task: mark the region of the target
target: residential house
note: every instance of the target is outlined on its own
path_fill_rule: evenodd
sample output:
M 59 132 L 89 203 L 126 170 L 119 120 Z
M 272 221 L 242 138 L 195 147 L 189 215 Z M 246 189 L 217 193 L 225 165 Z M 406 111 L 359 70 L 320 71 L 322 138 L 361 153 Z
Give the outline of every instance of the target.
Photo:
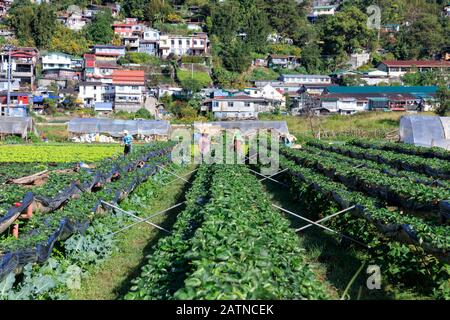
M 325 75 L 317 75 L 295 74 L 282 74 L 280 78 L 281 81 L 285 83 L 304 84 L 315 84 L 319 85 L 326 84 L 331 84 L 331 79 L 329 76 Z
M 106 84 L 99 81 L 84 81 L 79 83 L 79 91 L 78 98 L 82 103 L 84 107 L 95 108 L 96 104 L 108 102 L 111 103 L 114 101 L 114 86 L 111 84 Z
M 41 59 L 42 63 L 42 77 L 39 81 L 39 86 L 45 86 L 50 85 L 51 81 L 55 81 L 62 87 L 66 87 L 70 81 L 76 81 L 81 79 L 81 74 L 83 63 L 83 59 L 72 56 L 64 53 L 58 52 L 48 52 L 50 53 L 43 54 Z
M 294 69 L 300 66 L 299 59 L 298 57 L 291 55 L 279 55 L 271 54 L 273 55 L 269 55 L 268 62 L 268 67 L 271 68 L 277 68 Z
M 444 14 L 446 17 L 450 17 L 450 3 L 448 4 L 445 6 L 444 6 L 443 10 Z
M 19 91 L 20 89 L 20 79 L 11 79 L 10 84 L 10 91 Z M 7 91 L 8 89 L 8 80 L 6 79 L 0 79 L 0 92 L 3 91 Z
M 400 30 L 400 26 L 399 24 L 395 24 L 391 23 L 392 24 L 385 24 L 381 26 L 381 32 L 386 33 L 398 33 Z
M 12 78 L 20 79 L 20 83 L 21 87 L 28 87 L 33 89 L 35 85 L 35 69 L 37 61 L 38 55 L 38 51 L 36 48 L 26 47 L 19 47 L 11 50 L 11 62 Z M 0 78 L 7 78 L 8 63 L 9 59 L 9 54 L 8 50 L 4 49 L 0 54 Z
M 118 17 L 121 10 L 121 8 L 120 4 L 116 3 L 108 3 L 104 5 L 88 4 L 85 9 L 84 12 L 85 17 L 87 17 L 91 19 L 98 13 L 108 9 L 111 10 L 112 16 L 114 18 Z
M 274 105 L 280 108 L 280 110 L 284 110 L 286 107 L 286 98 L 282 91 L 273 87 L 269 84 L 267 84 L 267 85 L 261 88 L 247 88 L 243 91 L 252 97 L 259 97 L 267 99 L 272 101 Z
M 429 111 L 436 93 L 437 87 L 433 86 L 418 86 L 414 87 L 398 86 L 375 86 L 353 87 L 336 87 L 328 87 L 325 92 L 319 97 L 321 109 L 331 113 L 351 114 L 356 112 L 378 110 L 404 111 L 408 110 Z
M 7 13 L 11 6 L 13 2 L 13 0 L 1 0 L 0 3 L 0 18 L 4 18 L 7 14 Z
M 97 58 L 101 59 L 110 60 L 114 60 L 116 61 L 121 57 L 125 56 L 126 51 L 124 46 L 102 45 L 94 45 L 93 48 L 93 52 Z
M 159 49 L 159 44 L 160 34 L 159 30 L 147 27 L 144 27 L 144 32 L 143 30 L 142 38 L 139 43 L 139 50 L 137 51 L 141 52 L 154 56 L 158 55 Z
M 266 86 L 267 85 L 269 85 L 276 89 L 281 90 L 279 91 L 283 94 L 295 94 L 300 92 L 300 91 L 303 87 L 303 85 L 298 83 L 286 83 L 282 81 L 278 81 L 256 80 L 258 81 L 253 81 L 253 85 L 258 88 L 262 88 Z
M 114 103 L 114 107 L 116 111 L 136 112 L 144 105 L 145 81 L 144 71 L 140 70 L 114 70 L 112 76 L 112 83 L 114 87 L 115 96 Z
M 138 22 L 136 18 L 126 18 L 124 22 L 114 23 L 112 26 L 115 34 L 119 36 L 122 42 L 122 45 L 126 47 L 128 51 L 135 52 L 139 51 L 139 46 L 140 40 L 144 31 L 144 26 Z
M 422 60 L 421 61 L 415 60 L 387 60 L 381 62 L 377 68 L 382 71 L 387 72 L 390 78 L 399 78 L 407 73 L 417 70 L 420 72 L 431 71 L 435 71 L 450 72 L 450 61 L 442 61 L 428 60 L 430 61 Z
M 366 52 L 361 52 L 363 53 L 354 53 L 350 55 L 350 57 L 349 64 L 351 69 L 356 69 L 366 64 L 370 61 L 371 58 L 370 53 Z
M 82 12 L 76 11 L 75 11 L 71 13 L 68 13 L 60 18 L 63 18 L 61 19 L 65 26 L 70 29 L 76 31 L 80 31 L 87 23 L 87 18 L 83 16 Z
M 8 109 L 8 104 L 7 91 L 2 91 L 0 94 L 0 116 L 24 117 L 28 115 L 28 111 L 31 101 L 31 97 L 30 93 L 22 92 L 10 92 L 10 103 Z
M 309 21 L 314 22 L 321 16 L 325 16 L 334 15 L 337 11 L 337 6 L 335 5 L 325 5 L 321 6 L 313 6 L 310 12 L 307 17 Z
M 159 53 L 161 57 L 166 58 L 171 54 L 179 56 L 187 55 L 198 56 L 207 55 L 209 52 L 209 41 L 208 37 L 206 33 L 195 33 L 189 36 L 171 35 L 160 35 L 159 46 Z
M 255 97 L 245 94 L 241 94 L 241 95 L 218 97 L 213 98 L 204 102 L 209 110 L 213 112 L 215 118 L 220 120 L 243 119 L 257 119 L 260 112 L 271 112 L 275 110 L 275 107 L 271 101 L 265 98 L 259 97 Z

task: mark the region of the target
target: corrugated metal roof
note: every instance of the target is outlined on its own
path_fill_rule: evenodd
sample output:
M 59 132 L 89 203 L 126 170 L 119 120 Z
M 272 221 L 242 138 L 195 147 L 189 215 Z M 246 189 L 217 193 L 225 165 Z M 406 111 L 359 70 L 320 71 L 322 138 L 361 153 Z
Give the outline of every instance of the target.
M 435 94 L 437 90 L 437 86 L 375 86 L 347 86 L 349 87 L 341 86 L 335 87 L 328 87 L 326 90 L 330 93 L 362 94 L 369 93 L 407 93 L 411 94 L 416 93 L 416 94 L 423 93 Z

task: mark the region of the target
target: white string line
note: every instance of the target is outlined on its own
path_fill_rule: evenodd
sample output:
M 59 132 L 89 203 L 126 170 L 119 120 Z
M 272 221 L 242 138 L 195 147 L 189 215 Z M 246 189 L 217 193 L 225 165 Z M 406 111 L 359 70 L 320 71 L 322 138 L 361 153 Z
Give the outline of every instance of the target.
M 184 179 L 185 178 L 179 176 L 171 171 L 162 167 L 158 165 L 156 166 L 158 167 L 162 170 L 167 172 L 179 178 L 180 179 L 184 180 L 185 182 L 189 182 L 188 180 Z
M 264 175 L 256 171 L 249 168 L 247 169 L 251 171 L 251 172 L 255 172 L 254 173 L 272 181 L 277 183 L 286 187 L 288 187 L 288 186 L 281 182 L 277 180 L 273 179 L 270 177 Z
M 164 186 L 168 185 L 176 181 L 181 179 L 182 178 L 178 178 L 174 179 L 162 185 Z M 181 177 L 185 177 L 197 171 L 198 169 L 198 168 L 196 169 L 181 176 Z
M 367 248 L 369 247 L 365 244 L 348 236 L 347 236 L 329 228 L 319 224 L 313 221 L 301 216 L 283 208 L 278 206 L 274 204 L 271 205 L 282 211 L 292 215 L 306 221 L 310 223 L 326 230 L 332 232 L 357 243 Z
M 184 201 L 183 201 L 162 211 L 156 213 L 146 218 L 144 218 L 140 221 L 136 222 L 124 227 L 121 229 L 113 233 L 111 233 L 111 236 L 113 236 L 130 228 L 140 223 L 145 222 L 155 217 L 173 209 L 180 206 L 186 202 Z
M 260 180 L 259 181 L 261 182 L 267 179 L 275 176 L 288 170 L 287 168 L 285 169 L 284 169 L 278 172 L 267 177 Z
M 124 210 L 112 204 L 108 203 L 104 201 L 101 201 L 101 203 L 110 207 L 114 208 L 114 209 L 129 215 L 137 219 L 141 222 L 144 222 L 156 228 L 166 232 L 168 233 L 172 233 L 171 232 L 164 228 L 158 225 L 148 221 L 144 221 L 144 219 L 135 215 L 132 213 Z
M 326 221 L 330 219 L 335 216 L 353 209 L 357 206 L 354 205 L 348 208 L 333 214 L 329 216 L 323 218 L 319 220 L 315 221 L 318 225 L 318 223 Z M 301 231 L 312 226 L 313 226 L 313 224 L 309 224 L 307 225 L 302 227 L 295 230 L 297 232 Z

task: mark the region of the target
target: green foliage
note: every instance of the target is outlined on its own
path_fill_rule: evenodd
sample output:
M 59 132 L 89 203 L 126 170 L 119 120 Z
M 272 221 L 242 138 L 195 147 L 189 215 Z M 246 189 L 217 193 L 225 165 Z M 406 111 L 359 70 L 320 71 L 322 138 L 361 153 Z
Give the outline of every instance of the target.
M 251 74 L 248 78 L 248 80 L 276 80 L 279 78 L 280 74 L 271 69 L 267 68 L 254 68 Z
M 200 167 L 195 181 L 187 196 L 187 207 L 179 216 L 171 235 L 160 240 L 155 251 L 132 288 L 126 299 L 300 299 L 324 299 L 328 298 L 325 288 L 316 278 L 305 262 L 296 236 L 290 228 L 288 222 L 280 217 L 278 212 L 274 211 L 266 197 L 262 187 L 244 166 L 205 165 Z M 238 235 L 245 234 L 245 238 Z M 173 271 L 168 273 L 163 270 Z
M 210 85 L 212 80 L 208 73 L 204 72 L 184 70 L 177 68 L 177 72 L 176 72 L 178 80 L 180 81 L 181 85 L 184 89 L 188 91 L 197 92 L 201 89 Z
M 440 85 L 437 91 L 436 96 L 437 101 L 438 105 L 435 111 L 436 113 L 437 114 L 441 116 L 445 116 L 450 113 L 450 90 L 447 85 Z
M 144 108 L 140 108 L 135 114 L 136 118 L 147 119 L 151 120 L 155 118 L 154 117 L 147 109 Z
M 113 21 L 111 10 L 108 9 L 96 14 L 91 23 L 85 27 L 84 31 L 88 40 L 96 44 L 106 44 L 110 43 L 113 39 L 114 35 L 114 31 L 112 30 L 111 25 Z
M 126 52 L 125 56 L 120 58 L 118 62 L 123 65 L 124 64 L 135 64 L 146 65 L 156 58 L 145 53 L 139 52 Z
M 37 46 L 39 48 L 45 48 L 49 45 L 51 38 L 56 30 L 57 25 L 56 14 L 52 6 L 46 3 L 36 4 L 32 4 L 28 1 L 17 1 L 11 8 L 8 13 L 7 24 L 15 30 L 16 36 L 20 43 L 20 44 L 25 45 Z
M 81 56 L 89 50 L 89 44 L 87 39 L 82 33 L 71 30 L 65 27 L 61 24 L 57 24 L 55 31 L 49 42 L 48 47 L 48 51 L 61 52 L 76 56 Z

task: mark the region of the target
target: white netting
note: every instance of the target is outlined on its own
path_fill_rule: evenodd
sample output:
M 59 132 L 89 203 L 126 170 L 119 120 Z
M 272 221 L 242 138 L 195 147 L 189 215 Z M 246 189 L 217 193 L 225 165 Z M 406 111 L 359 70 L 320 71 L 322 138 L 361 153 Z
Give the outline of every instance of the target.
M 450 139 L 450 117 L 425 116 L 413 115 L 409 115 L 407 116 L 403 116 L 400 121 L 400 140 L 403 142 L 420 146 L 429 147 L 435 145 L 438 140 L 443 145 L 443 141 Z
M 26 136 L 28 131 L 32 131 L 32 118 L 28 117 L 0 117 L 0 134 L 19 134 L 23 136 Z
M 269 129 L 277 132 L 283 135 L 288 135 L 289 133 L 286 121 L 253 121 L 249 120 L 247 121 L 223 121 L 203 123 L 204 122 L 194 122 L 194 130 L 198 132 L 206 132 L 213 135 L 218 133 L 223 130 L 228 130 L 239 129 L 243 135 L 251 135 L 262 129 Z
M 169 135 L 170 125 L 168 121 L 158 120 L 119 120 L 113 119 L 91 118 L 79 118 L 70 120 L 68 127 L 68 131 L 73 134 L 108 134 L 114 137 L 119 137 L 123 135 L 123 131 L 126 130 L 133 135 L 158 135 L 165 136 Z

